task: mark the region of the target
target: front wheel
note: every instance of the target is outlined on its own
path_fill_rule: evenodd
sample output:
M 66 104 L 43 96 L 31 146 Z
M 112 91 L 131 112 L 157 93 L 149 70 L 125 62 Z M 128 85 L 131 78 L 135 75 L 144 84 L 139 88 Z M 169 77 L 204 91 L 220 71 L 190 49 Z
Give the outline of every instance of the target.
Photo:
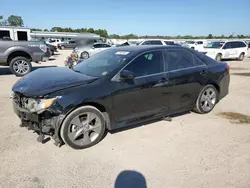
M 216 88 L 212 85 L 208 85 L 203 88 L 198 97 L 196 102 L 196 106 L 195 111 L 198 113 L 202 114 L 209 113 L 215 106 L 218 100 L 218 92 Z
M 222 57 L 222 55 L 221 54 L 217 54 L 215 59 L 218 61 L 221 61 Z
M 66 144 L 75 149 L 83 149 L 89 147 L 90 147 L 96 144 L 101 140 L 104 135 L 105 131 L 105 122 L 103 114 L 96 108 L 91 106 L 84 106 L 75 110 L 68 115 L 61 126 L 60 135 L 62 139 Z
M 19 56 L 21 57 L 16 57 L 11 60 L 9 66 L 10 64 L 10 68 L 11 72 L 17 76 L 23 76 L 27 74 L 32 70 L 32 66 L 29 59 Z
M 84 59 L 88 59 L 89 57 L 89 53 L 87 52 L 82 52 L 81 54 L 81 58 Z

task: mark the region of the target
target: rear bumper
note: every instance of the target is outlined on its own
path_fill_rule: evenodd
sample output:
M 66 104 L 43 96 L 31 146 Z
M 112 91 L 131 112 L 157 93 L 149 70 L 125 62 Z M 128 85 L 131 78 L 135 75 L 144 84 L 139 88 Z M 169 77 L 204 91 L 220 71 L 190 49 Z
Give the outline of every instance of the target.
M 33 52 L 32 61 L 35 62 L 44 61 L 46 58 L 46 53 L 42 52 L 35 52 L 34 54 Z
M 220 89 L 220 91 L 219 100 L 220 100 L 226 96 L 229 92 L 230 76 L 229 72 L 226 72 L 221 80 L 219 85 Z

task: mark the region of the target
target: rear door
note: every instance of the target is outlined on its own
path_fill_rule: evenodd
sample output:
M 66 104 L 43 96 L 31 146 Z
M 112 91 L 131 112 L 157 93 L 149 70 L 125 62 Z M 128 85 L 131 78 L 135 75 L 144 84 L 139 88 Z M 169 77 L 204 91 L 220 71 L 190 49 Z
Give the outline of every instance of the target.
M 131 80 L 112 80 L 112 87 L 114 88 L 114 92 L 112 93 L 113 103 L 112 101 L 114 114 L 113 115 L 116 122 L 123 122 L 142 117 L 156 114 L 162 112 L 166 107 L 165 105 L 170 99 L 165 93 L 166 74 L 164 70 L 163 55 L 163 50 L 156 50 L 143 53 L 135 59 L 129 64 L 122 69 L 127 70 L 135 74 L 135 79 Z
M 171 92 L 171 100 L 170 107 L 171 111 L 177 111 L 194 106 L 199 93 L 203 86 L 206 82 L 207 66 L 199 59 L 194 55 L 187 50 L 183 49 L 166 49 L 164 58 L 168 72 L 169 88 L 169 92 Z

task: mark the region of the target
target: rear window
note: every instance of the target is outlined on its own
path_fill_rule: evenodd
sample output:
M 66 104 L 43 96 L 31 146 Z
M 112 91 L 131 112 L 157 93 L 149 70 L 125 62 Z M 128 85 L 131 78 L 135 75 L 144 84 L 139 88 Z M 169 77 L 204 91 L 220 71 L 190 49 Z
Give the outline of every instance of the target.
M 216 61 L 208 56 L 200 52 L 193 50 L 189 52 L 193 53 L 196 57 L 197 57 L 203 62 L 207 65 L 211 65 L 215 63 L 216 63 Z

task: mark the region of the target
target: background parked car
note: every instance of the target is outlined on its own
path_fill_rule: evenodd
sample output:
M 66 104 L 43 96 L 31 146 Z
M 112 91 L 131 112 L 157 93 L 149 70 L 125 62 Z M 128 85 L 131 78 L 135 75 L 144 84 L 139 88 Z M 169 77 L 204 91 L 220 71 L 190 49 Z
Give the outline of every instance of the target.
M 248 47 L 246 43 L 242 41 L 226 41 L 224 42 L 220 41 L 216 41 L 208 44 L 204 49 L 204 53 L 208 56 L 212 58 L 218 60 L 216 61 L 220 61 L 223 59 L 237 59 L 241 61 L 242 61 L 247 54 L 248 52 Z
M 191 48 L 198 51 L 202 51 L 205 46 L 207 46 L 207 41 L 200 40 L 196 41 L 195 40 L 193 41 L 186 41 L 184 45 L 185 46 L 189 48 Z
M 78 47 L 77 47 L 73 50 L 72 54 L 78 58 L 78 57 L 82 59 L 87 59 L 95 54 L 99 52 L 107 49 L 113 46 L 110 45 L 105 43 L 94 43 L 96 44 L 86 46 Z
M 175 43 L 174 40 L 170 40 L 156 39 L 147 39 L 145 40 L 144 40 L 138 43 L 137 45 L 173 45 Z
M 70 41 L 68 41 L 61 43 L 58 44 L 58 48 L 62 50 L 66 48 L 71 48 L 72 49 L 76 47 L 76 42 L 72 40 Z
M 32 70 L 32 66 L 31 62 L 37 62 L 46 60 L 49 54 L 48 49 L 44 43 L 43 42 L 35 41 L 1 41 L 0 39 L 0 65 L 9 66 L 12 73 L 16 75 L 17 76 L 23 76 L 27 74 Z

